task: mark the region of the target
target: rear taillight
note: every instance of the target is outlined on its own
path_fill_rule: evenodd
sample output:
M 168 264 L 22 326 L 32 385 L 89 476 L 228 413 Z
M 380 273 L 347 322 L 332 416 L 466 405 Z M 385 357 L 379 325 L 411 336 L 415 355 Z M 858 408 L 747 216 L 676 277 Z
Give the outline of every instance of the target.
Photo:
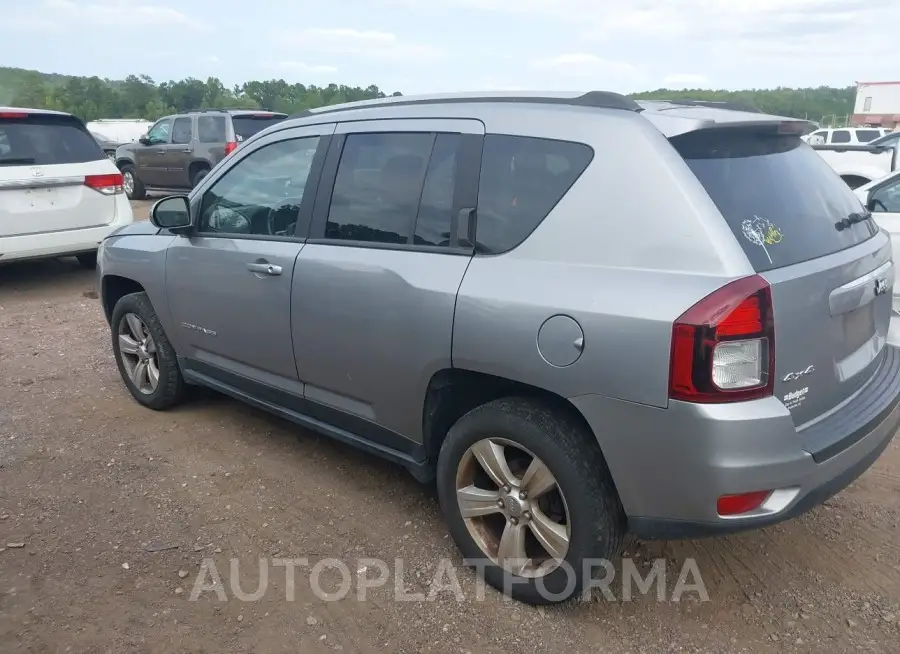
M 237 143 L 235 142 L 227 142 L 225 145 L 225 154 L 226 156 L 230 154 L 235 150 L 237 149 Z
M 30 115 L 26 112 L 15 112 L 5 111 L 7 112 L 0 111 L 0 118 L 5 119 L 21 119 L 26 118 Z
M 700 301 L 674 322 L 671 354 L 669 395 L 671 399 L 697 403 L 722 403 L 754 399 L 772 395 L 774 387 L 774 325 L 771 289 L 763 278 L 757 275 L 731 282 Z
M 84 185 L 105 195 L 116 195 L 124 192 L 124 181 L 122 173 L 107 174 L 89 175 L 84 178 Z

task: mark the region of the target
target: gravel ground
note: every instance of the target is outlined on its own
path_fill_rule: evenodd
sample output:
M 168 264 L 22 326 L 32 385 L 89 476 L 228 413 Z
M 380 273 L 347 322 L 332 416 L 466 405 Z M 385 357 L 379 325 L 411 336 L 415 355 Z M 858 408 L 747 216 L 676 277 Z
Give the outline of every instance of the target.
M 663 603 L 654 592 L 624 601 L 624 589 L 614 582 L 615 602 L 602 597 L 539 610 L 507 601 L 489 589 L 479 602 L 474 574 L 458 569 L 461 602 L 450 591 L 431 595 L 430 601 L 396 601 L 395 586 L 428 595 L 441 560 L 459 561 L 443 526 L 432 489 L 419 485 L 398 468 L 221 397 L 208 394 L 173 412 L 157 413 L 138 407 L 121 384 L 111 355 L 108 332 L 94 293 L 93 275 L 69 259 L 0 267 L 0 652 L 16 652 L 410 652 L 899 652 L 900 632 L 900 440 L 853 486 L 803 518 L 758 532 L 700 541 L 631 544 L 629 552 L 643 576 L 654 559 L 665 560 L 668 581 Z M 694 560 L 709 601 L 688 590 L 678 602 L 671 601 L 676 579 L 686 560 Z M 345 564 L 351 590 L 340 599 L 326 602 L 322 591 L 341 595 L 337 571 L 310 576 L 314 563 L 333 557 Z M 388 561 L 389 582 L 360 598 L 359 576 L 375 579 L 379 569 L 364 557 Z M 271 558 L 306 558 L 310 567 L 296 567 L 293 590 Z M 191 601 L 198 581 L 211 581 L 212 570 L 222 577 L 222 600 L 210 589 Z M 265 573 L 269 580 L 260 599 L 247 598 L 256 588 Z M 136 208 L 136 217 L 146 218 L 147 202 Z M 397 557 L 403 560 L 402 582 L 398 582 Z

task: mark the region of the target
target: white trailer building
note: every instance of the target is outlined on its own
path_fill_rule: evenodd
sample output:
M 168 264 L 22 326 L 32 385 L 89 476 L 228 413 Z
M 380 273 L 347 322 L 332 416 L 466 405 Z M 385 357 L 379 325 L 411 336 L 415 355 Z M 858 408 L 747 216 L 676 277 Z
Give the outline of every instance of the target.
M 851 126 L 879 126 L 891 129 L 900 126 L 900 81 L 889 81 L 887 82 L 858 82 L 856 99 L 851 122 Z

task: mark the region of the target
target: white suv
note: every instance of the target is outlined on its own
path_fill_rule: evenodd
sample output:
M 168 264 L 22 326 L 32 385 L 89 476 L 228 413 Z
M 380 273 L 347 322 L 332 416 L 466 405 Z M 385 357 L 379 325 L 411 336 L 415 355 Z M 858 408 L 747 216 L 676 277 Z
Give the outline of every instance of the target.
M 98 244 L 114 230 L 133 221 L 133 213 L 124 192 L 122 174 L 108 158 L 80 120 L 72 115 L 56 111 L 0 107 L 0 264 L 15 260 L 73 255 L 85 266 L 94 266 Z

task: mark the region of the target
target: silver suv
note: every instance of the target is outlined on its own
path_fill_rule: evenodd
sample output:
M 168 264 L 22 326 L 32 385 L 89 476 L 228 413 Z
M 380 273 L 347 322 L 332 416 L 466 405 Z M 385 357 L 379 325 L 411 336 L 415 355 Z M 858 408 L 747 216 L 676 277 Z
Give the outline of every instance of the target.
M 890 242 L 840 178 L 801 139 L 806 122 L 694 103 L 642 102 L 607 92 L 582 94 L 401 97 L 312 110 L 264 130 L 215 168 L 188 196 L 169 197 L 154 205 L 151 223 L 135 224 L 107 239 L 100 250 L 99 275 L 115 358 L 127 388 L 142 405 L 161 410 L 182 401 L 189 385 L 206 386 L 393 461 L 435 485 L 451 533 L 463 554 L 492 585 L 530 603 L 558 601 L 590 586 L 593 572 L 619 552 L 627 532 L 642 538 L 691 538 L 768 525 L 807 511 L 860 476 L 887 447 L 900 421 L 900 353 L 887 342 L 894 277 Z

